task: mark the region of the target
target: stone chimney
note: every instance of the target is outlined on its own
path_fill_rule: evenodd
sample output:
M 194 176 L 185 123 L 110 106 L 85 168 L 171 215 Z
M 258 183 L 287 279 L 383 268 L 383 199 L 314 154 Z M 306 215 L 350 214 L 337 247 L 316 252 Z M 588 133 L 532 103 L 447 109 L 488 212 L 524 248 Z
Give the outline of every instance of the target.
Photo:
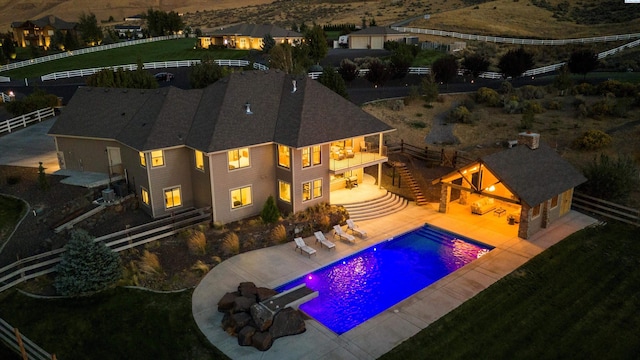
M 537 149 L 539 146 L 540 135 L 536 133 L 528 132 L 523 132 L 518 134 L 518 145 L 525 145 L 529 147 L 531 149 Z

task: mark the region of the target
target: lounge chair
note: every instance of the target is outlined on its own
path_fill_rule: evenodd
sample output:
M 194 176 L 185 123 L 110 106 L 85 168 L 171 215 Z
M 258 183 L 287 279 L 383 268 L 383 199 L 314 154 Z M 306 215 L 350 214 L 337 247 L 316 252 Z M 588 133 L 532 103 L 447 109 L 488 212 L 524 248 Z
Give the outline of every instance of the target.
M 354 236 L 343 231 L 340 225 L 336 225 L 332 228 L 334 228 L 334 239 L 335 237 L 335 236 L 339 236 L 340 239 L 343 239 L 353 243 L 355 242 L 355 238 Z
M 365 238 L 367 235 L 366 231 L 365 231 L 361 229 L 355 224 L 353 220 L 349 219 L 346 220 L 347 224 L 348 230 L 351 230 L 351 232 L 356 234 L 360 236 L 361 238 Z
M 303 252 L 307 254 L 309 257 L 317 252 L 316 251 L 316 250 L 306 244 L 304 240 L 300 237 L 296 237 L 298 238 L 294 238 L 294 239 L 296 246 L 295 250 L 300 249 L 302 255 Z
M 321 231 L 318 231 L 314 233 L 316 239 L 316 243 L 319 242 L 321 243 L 321 246 L 325 246 L 328 250 L 335 249 L 335 244 L 327 239 Z

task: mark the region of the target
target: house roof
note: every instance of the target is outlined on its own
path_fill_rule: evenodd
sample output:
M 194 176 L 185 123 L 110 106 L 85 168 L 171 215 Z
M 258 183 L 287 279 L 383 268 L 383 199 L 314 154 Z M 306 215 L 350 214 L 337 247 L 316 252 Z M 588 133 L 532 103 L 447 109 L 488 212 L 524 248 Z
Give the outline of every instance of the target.
M 351 36 L 361 36 L 382 35 L 404 35 L 407 33 L 403 33 L 388 27 L 375 26 L 371 26 L 355 32 L 348 34 Z
M 303 37 L 303 34 L 290 30 L 284 29 L 274 25 L 266 24 L 250 24 L 245 23 L 234 25 L 221 29 L 217 30 L 212 33 L 213 36 L 236 35 L 248 36 L 254 38 L 262 38 L 269 33 L 273 37 L 279 37 L 290 38 Z
M 68 22 L 57 17 L 52 15 L 48 15 L 36 20 L 30 20 L 19 22 L 13 22 L 11 25 L 12 28 L 20 28 L 26 26 L 27 23 L 30 23 L 39 27 L 43 28 L 48 25 L 56 29 L 61 30 L 67 30 L 74 29 L 78 23 L 74 22 Z
M 215 152 L 236 148 L 274 142 L 297 148 L 335 141 L 353 137 L 392 131 L 392 128 L 316 81 L 304 76 L 289 75 L 277 70 L 233 73 L 204 89 L 183 90 L 173 87 L 150 90 L 126 89 L 113 89 L 80 87 L 50 130 L 49 135 L 113 139 L 138 150 L 143 151 L 184 145 L 206 152 Z M 296 83 L 296 91 L 292 92 L 294 79 Z M 251 114 L 245 110 L 248 102 Z

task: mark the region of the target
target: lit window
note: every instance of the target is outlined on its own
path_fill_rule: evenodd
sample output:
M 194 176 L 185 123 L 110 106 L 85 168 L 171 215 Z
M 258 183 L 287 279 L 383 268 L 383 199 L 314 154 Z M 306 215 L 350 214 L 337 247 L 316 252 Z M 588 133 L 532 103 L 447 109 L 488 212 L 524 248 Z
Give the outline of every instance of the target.
M 313 158 L 312 156 L 313 165 L 320 165 L 321 163 L 321 146 L 313 146 Z
M 247 167 L 250 165 L 249 156 L 249 148 L 242 148 L 240 149 L 236 149 L 228 151 L 228 164 L 230 170 L 235 169 Z
M 557 195 L 555 196 L 551 199 L 551 206 L 549 207 L 554 208 L 558 206 L 559 199 L 559 196 Z
M 322 196 L 322 180 L 320 179 L 313 181 L 313 198 L 318 198 Z
M 146 167 L 146 154 L 143 152 L 139 152 L 140 160 L 140 164 L 142 167 Z
M 141 187 L 141 199 L 144 204 L 149 205 L 150 205 L 149 194 L 147 190 L 143 187 Z
M 204 170 L 204 156 L 202 152 L 197 150 L 195 150 L 195 164 L 196 168 L 200 170 Z
M 319 179 L 308 182 L 302 183 L 302 201 L 307 201 L 312 199 L 318 198 L 322 196 L 322 179 Z
M 306 182 L 302 184 L 302 201 L 306 201 L 311 199 L 311 184 L 310 182 Z
M 321 164 L 321 146 L 312 146 L 314 147 L 302 148 L 302 167 L 304 168 Z
M 163 152 L 162 150 L 158 150 L 156 151 L 152 151 L 151 153 L 152 167 L 155 167 L 164 166 L 164 159 Z
M 289 168 L 290 168 L 290 148 L 287 146 L 282 145 L 278 145 L 278 165 L 282 167 Z
M 532 213 L 532 218 L 535 218 L 539 216 L 540 214 L 541 205 L 540 204 L 534 207 L 533 206 Z
M 311 159 L 310 148 L 307 147 L 302 149 L 302 166 L 303 168 L 310 167 L 311 165 Z
M 280 199 L 289 203 L 291 202 L 291 186 L 289 183 L 279 180 L 279 197 Z
M 176 188 L 165 189 L 164 191 L 165 203 L 165 208 L 168 209 L 180 206 L 182 205 L 181 200 L 181 191 L 180 187 L 174 187 Z
M 251 187 L 247 186 L 242 188 L 231 190 L 231 208 L 234 209 L 250 205 L 252 204 Z

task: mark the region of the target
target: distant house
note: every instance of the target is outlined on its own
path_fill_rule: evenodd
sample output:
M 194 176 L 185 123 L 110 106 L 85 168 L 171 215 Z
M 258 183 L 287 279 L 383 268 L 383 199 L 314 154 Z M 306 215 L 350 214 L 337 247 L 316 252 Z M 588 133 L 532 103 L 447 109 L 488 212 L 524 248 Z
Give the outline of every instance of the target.
M 52 39 L 57 30 L 61 31 L 64 36 L 70 31 L 74 36 L 77 36 L 77 23 L 65 21 L 52 15 L 49 15 L 36 20 L 28 20 L 20 22 L 13 22 L 11 25 L 13 36 L 13 40 L 21 47 L 35 46 L 40 47 L 49 48 Z
M 442 188 L 439 211 L 447 213 L 451 202 L 455 201 L 462 205 L 468 205 L 471 213 L 479 214 L 492 213 L 497 216 L 506 215 L 505 220 L 514 225 L 518 224 L 518 236 L 526 239 L 542 228 L 547 228 L 551 223 L 569 212 L 571 208 L 574 187 L 586 181 L 585 177 L 552 149 L 539 141 L 539 134 L 531 133 L 520 133 L 518 140 L 519 145 L 510 149 L 483 157 L 477 161 L 435 180 L 434 184 L 440 183 Z
M 409 35 L 406 33 L 402 33 L 396 30 L 386 27 L 372 26 L 349 34 L 348 41 L 348 48 L 353 49 L 384 49 L 384 43 L 387 41 L 403 41 Z
M 61 168 L 76 171 L 97 172 L 124 177 L 137 195 L 142 208 L 153 217 L 163 217 L 181 209 L 211 207 L 213 221 L 227 223 L 259 214 L 268 197 L 272 195 L 283 213 L 295 212 L 321 202 L 329 202 L 333 190 L 345 188 L 350 181 L 362 181 L 364 167 L 377 166 L 380 174 L 382 164 L 388 160 L 383 147 L 374 150 L 364 142 L 365 136 L 375 136 L 378 144 L 384 144 L 383 134 L 394 129 L 314 80 L 270 70 L 234 73 L 204 89 L 183 90 L 173 87 L 149 90 L 80 87 L 48 133 L 54 137 Z
M 274 39 L 276 43 L 286 43 L 293 44 L 297 41 L 302 41 L 303 35 L 294 31 L 281 28 L 274 25 L 260 24 L 240 24 L 216 30 L 209 34 L 205 35 L 199 37 L 199 45 L 203 48 L 208 48 L 211 46 L 222 46 L 230 48 L 243 49 L 253 49 L 260 50 L 263 45 L 263 39 L 265 35 L 271 35 Z
M 141 25 L 115 25 L 114 30 L 118 35 L 119 38 L 124 39 L 138 39 L 144 37 L 143 30 Z

